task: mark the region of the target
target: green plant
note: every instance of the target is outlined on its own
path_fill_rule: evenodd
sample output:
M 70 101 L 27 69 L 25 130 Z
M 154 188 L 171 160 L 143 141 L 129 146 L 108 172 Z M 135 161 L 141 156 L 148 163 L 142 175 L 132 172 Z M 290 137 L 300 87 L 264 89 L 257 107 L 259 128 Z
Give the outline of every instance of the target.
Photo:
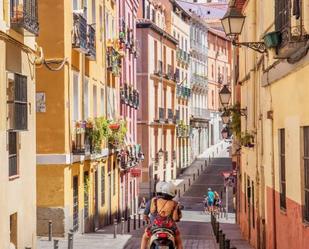
M 127 132 L 127 126 L 126 121 L 122 120 L 118 122 L 120 126 L 118 130 L 112 130 L 108 128 L 109 129 L 108 136 L 108 140 L 109 144 L 115 147 L 119 147 L 123 145 L 124 144 L 124 140 Z
M 247 131 L 246 131 L 242 133 L 241 132 L 240 142 L 242 146 L 249 147 L 253 147 L 254 145 L 254 135 Z
M 231 108 L 231 122 L 230 127 L 235 135 L 236 138 L 239 139 L 241 138 L 241 115 L 238 111 L 234 111 L 234 110 L 238 110 L 240 109 L 240 105 L 241 104 L 237 103 Z

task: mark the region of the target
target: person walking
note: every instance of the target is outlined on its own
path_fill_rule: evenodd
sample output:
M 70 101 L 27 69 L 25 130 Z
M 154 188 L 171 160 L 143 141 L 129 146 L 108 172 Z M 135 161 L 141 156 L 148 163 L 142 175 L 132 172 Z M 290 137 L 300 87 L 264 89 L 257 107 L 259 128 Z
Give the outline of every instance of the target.
M 208 188 L 207 199 L 208 197 L 208 210 L 211 214 L 213 212 L 213 208 L 214 204 L 215 195 L 211 188 Z

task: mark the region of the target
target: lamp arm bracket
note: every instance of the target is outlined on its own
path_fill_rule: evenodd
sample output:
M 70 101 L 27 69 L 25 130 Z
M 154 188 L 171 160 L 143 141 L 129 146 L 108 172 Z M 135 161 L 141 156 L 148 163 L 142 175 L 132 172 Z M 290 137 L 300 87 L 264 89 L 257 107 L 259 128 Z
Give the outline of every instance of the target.
M 267 53 L 267 50 L 264 42 L 236 42 L 235 40 L 231 43 L 235 46 L 239 46 L 238 47 L 244 46 L 254 50 L 260 53 Z

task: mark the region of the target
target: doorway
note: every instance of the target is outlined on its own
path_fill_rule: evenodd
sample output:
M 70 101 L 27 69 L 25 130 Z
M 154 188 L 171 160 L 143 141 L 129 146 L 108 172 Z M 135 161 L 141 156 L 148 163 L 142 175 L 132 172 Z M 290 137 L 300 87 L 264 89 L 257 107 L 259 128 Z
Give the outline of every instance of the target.
M 73 179 L 73 230 L 74 232 L 78 231 L 79 227 L 79 210 L 78 201 L 79 203 L 78 194 L 78 176 L 74 176 Z

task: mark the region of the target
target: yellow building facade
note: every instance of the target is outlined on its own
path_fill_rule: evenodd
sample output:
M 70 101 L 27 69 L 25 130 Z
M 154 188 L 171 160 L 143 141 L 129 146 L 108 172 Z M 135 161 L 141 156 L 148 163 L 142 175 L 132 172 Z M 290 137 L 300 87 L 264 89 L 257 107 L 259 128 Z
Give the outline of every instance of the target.
M 240 98 L 241 108 L 246 109 L 247 116 L 241 117 L 241 128 L 242 134 L 234 148 L 241 146 L 241 156 L 238 161 L 239 170 L 238 181 L 239 186 L 237 210 L 242 232 L 255 248 L 307 248 L 309 241 L 308 221 L 309 217 L 309 196 L 308 189 L 309 183 L 308 152 L 309 136 L 308 87 L 307 80 L 309 69 L 307 47 L 309 27 L 308 16 L 308 7 L 309 1 L 270 1 L 262 0 L 235 1 L 235 4 L 247 18 L 239 42 L 260 41 L 269 46 L 266 52 L 262 53 L 243 47 L 239 49 L 239 76 L 237 82 L 240 89 Z M 233 149 L 235 159 L 238 150 Z
M 112 118 L 107 112 L 110 102 L 116 103 L 114 94 L 110 94 L 108 73 L 107 68 L 108 56 L 106 52 L 108 31 L 116 29 L 112 22 L 108 23 L 107 14 L 113 9 L 112 15 L 116 13 L 114 1 L 101 0 L 83 1 L 76 0 L 72 1 L 57 0 L 52 3 L 58 7 L 51 10 L 50 1 L 44 0 L 39 2 L 40 19 L 42 31 L 38 37 L 38 44 L 44 48 L 45 62 L 46 67 L 37 69 L 37 85 L 36 92 L 39 105 L 37 112 L 37 229 L 38 235 L 46 235 L 48 230 L 47 222 L 52 219 L 53 225 L 53 232 L 55 236 L 65 236 L 70 229 L 80 232 L 94 231 L 100 227 L 111 222 L 113 217 L 118 211 L 118 198 L 119 174 L 116 159 L 111 150 L 108 150 L 106 141 L 101 141 L 99 148 L 95 148 L 90 142 L 93 129 L 94 120 L 99 117 Z
M 0 191 L 0 211 L 1 215 L 0 230 L 0 248 L 36 248 L 36 198 L 35 179 L 36 175 L 35 142 L 36 129 L 35 124 L 35 90 L 36 86 L 35 75 L 35 64 L 37 56 L 35 40 L 39 27 L 36 11 L 30 13 L 29 8 L 35 9 L 36 5 L 36 1 L 21 1 L 17 2 L 5 1 L 0 1 L 0 163 L 1 161 L 0 179 L 1 184 Z M 30 16 L 28 20 L 24 19 L 25 16 Z

